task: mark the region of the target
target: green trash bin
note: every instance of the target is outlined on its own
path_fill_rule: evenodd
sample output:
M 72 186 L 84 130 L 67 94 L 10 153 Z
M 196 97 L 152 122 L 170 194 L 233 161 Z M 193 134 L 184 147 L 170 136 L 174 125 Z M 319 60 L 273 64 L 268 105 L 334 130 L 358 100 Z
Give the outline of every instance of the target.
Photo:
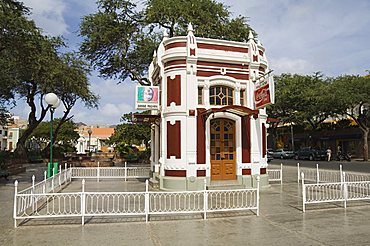
M 57 162 L 53 163 L 48 162 L 47 171 L 47 177 L 49 178 L 53 176 L 53 168 L 54 170 L 54 174 L 57 174 L 58 172 L 58 164 Z
M 54 174 L 57 174 L 58 172 L 58 163 L 56 162 L 53 163 Z
M 52 175 L 52 163 L 48 162 L 47 167 L 47 178 L 50 178 Z

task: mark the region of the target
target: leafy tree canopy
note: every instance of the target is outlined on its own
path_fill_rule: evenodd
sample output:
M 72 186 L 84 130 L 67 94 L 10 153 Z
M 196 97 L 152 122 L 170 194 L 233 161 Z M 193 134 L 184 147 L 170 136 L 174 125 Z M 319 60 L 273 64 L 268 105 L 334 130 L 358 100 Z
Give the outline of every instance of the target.
M 115 78 L 122 82 L 127 78 L 137 81 L 141 84 L 148 84 L 145 75 L 151 61 L 153 53 L 161 39 L 163 29 L 167 31 L 170 36 L 185 35 L 188 23 L 192 23 L 197 36 L 203 37 L 242 41 L 247 39 L 250 28 L 245 17 L 232 18 L 227 6 L 212 0 L 149 0 L 144 3 L 144 7 L 140 10 L 133 2 L 126 0 L 97 0 L 99 12 L 84 17 L 81 24 L 80 33 L 85 38 L 81 45 L 81 51 L 104 78 Z
M 269 114 L 273 117 L 277 117 L 284 123 L 308 124 L 312 129 L 316 129 L 320 123 L 326 119 L 329 115 L 327 101 L 326 97 L 329 93 L 322 93 L 329 90 L 328 84 L 320 72 L 312 75 L 283 74 L 279 76 L 275 76 L 276 89 L 275 94 L 275 104 L 269 107 Z
M 20 138 L 17 144 L 17 152 L 19 156 L 24 156 L 25 148 L 25 142 L 40 123 L 45 118 L 46 114 L 50 107 L 44 103 L 44 96 L 46 93 L 53 92 L 59 96 L 65 108 L 64 115 L 60 123 L 61 125 L 72 116 L 68 115 L 78 99 L 81 100 L 88 107 L 93 107 L 97 106 L 98 97 L 90 91 L 89 84 L 87 77 L 89 69 L 86 63 L 76 54 L 60 54 L 58 50 L 64 44 L 61 38 L 44 36 L 40 30 L 36 27 L 35 23 L 27 18 L 29 11 L 23 4 L 15 0 L 6 0 L 0 2 L 0 107 L 9 102 L 16 103 L 15 99 L 21 99 L 25 100 L 30 109 L 28 120 L 29 125 Z M 59 123 L 56 129 L 56 135 L 60 127 Z
M 74 130 L 78 127 L 77 126 L 72 120 L 67 120 L 61 127 L 55 141 L 58 143 L 61 143 L 73 145 L 78 140 L 79 136 L 79 134 Z M 40 143 L 45 143 L 50 141 L 50 121 L 48 122 L 41 122 L 38 126 L 33 132 L 29 139 L 35 139 Z M 53 125 L 57 125 L 61 120 L 62 119 L 54 119 L 53 124 Z M 53 139 L 55 137 L 54 133 L 53 135 Z

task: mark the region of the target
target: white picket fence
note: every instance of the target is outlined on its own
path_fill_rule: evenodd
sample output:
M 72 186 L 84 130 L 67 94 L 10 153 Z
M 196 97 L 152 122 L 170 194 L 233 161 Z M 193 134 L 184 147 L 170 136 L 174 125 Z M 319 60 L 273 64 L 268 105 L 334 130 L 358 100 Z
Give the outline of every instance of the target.
M 302 198 L 303 212 L 305 212 L 307 203 L 308 204 L 329 203 L 334 202 L 344 202 L 344 208 L 348 207 L 347 206 L 347 201 L 360 200 L 370 200 L 370 180 L 366 181 L 347 181 L 347 175 L 344 171 L 340 182 L 323 183 L 305 184 L 305 175 L 302 171 L 301 175 L 302 189 Z M 351 177 L 356 179 L 360 177 L 352 176 Z M 362 178 L 367 175 L 360 175 Z
M 149 187 L 147 179 L 145 192 L 85 192 L 85 180 L 82 180 L 82 192 L 69 193 L 21 194 L 17 193 L 17 182 L 15 187 L 14 214 L 14 226 L 17 227 L 17 220 L 22 220 L 36 218 L 52 219 L 58 217 L 81 217 L 81 224 L 85 224 L 85 217 L 113 216 L 144 216 L 147 223 L 150 215 L 173 214 L 196 213 L 202 214 L 204 219 L 208 218 L 206 213 L 221 211 L 250 210 L 255 210 L 256 215 L 259 216 L 259 176 L 257 179 L 257 188 L 251 189 L 225 190 L 206 190 L 206 182 L 203 191 L 160 192 L 153 192 L 148 190 Z
M 85 178 L 95 178 L 98 180 L 102 178 L 133 178 L 148 177 L 149 173 L 148 168 L 143 168 L 137 167 L 131 168 L 70 168 L 63 170 L 60 169 L 58 174 L 37 184 L 33 184 L 30 188 L 18 192 L 18 181 L 15 181 L 14 208 L 13 214 L 14 222 L 14 226 L 17 227 L 17 220 L 21 220 L 37 218 L 51 219 L 61 217 L 80 217 L 83 225 L 86 217 L 113 216 L 145 216 L 146 222 L 148 221 L 150 215 L 196 213 L 201 213 L 206 220 L 207 213 L 220 211 L 253 210 L 259 216 L 259 177 L 257 177 L 257 188 L 251 189 L 225 190 L 206 190 L 206 182 L 203 191 L 159 192 L 149 191 L 148 180 L 146 180 L 146 192 L 85 192 Z M 83 178 L 81 192 L 63 193 L 56 193 L 61 189 L 63 185 L 68 184 L 74 178 Z
M 353 172 L 344 172 L 342 166 L 343 165 L 339 165 L 339 170 L 325 170 L 319 169 L 319 164 L 316 164 L 316 168 L 315 169 L 311 168 L 301 168 L 299 163 L 297 163 L 297 178 L 298 184 L 301 180 L 301 173 L 305 173 L 304 174 L 305 181 L 309 181 L 317 183 L 331 183 L 342 182 L 343 180 L 343 174 L 345 174 L 345 179 L 349 182 L 370 181 L 370 174 L 366 174 Z
M 267 171 L 269 178 L 269 183 L 270 181 L 273 182 L 278 181 L 281 185 L 283 182 L 283 165 L 281 162 L 280 167 L 280 169 L 267 169 Z
M 99 183 L 100 179 L 124 179 L 125 181 L 130 178 L 150 178 L 150 167 L 128 167 L 75 167 L 71 168 L 72 172 L 72 178 L 87 179 L 96 179 Z

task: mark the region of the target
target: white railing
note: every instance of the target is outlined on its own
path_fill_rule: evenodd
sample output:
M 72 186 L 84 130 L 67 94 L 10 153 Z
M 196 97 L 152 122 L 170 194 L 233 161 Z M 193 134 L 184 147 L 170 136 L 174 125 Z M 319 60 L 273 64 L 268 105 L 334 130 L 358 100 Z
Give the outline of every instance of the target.
M 281 185 L 282 183 L 283 178 L 283 174 L 282 167 L 283 169 L 283 165 L 282 162 L 280 165 L 280 169 L 268 169 L 267 172 L 269 177 L 269 181 L 273 182 L 274 181 L 279 181 Z
M 343 177 L 344 173 L 345 173 L 345 179 L 349 182 L 370 181 L 370 174 L 366 174 L 353 172 L 344 172 L 343 171 L 342 165 L 339 165 L 339 170 L 320 170 L 319 168 L 319 164 L 316 164 L 316 169 L 310 168 L 301 168 L 299 163 L 297 163 L 297 178 L 298 182 L 301 181 L 301 173 L 304 173 L 305 181 L 310 181 L 318 183 L 331 183 L 342 182 Z
M 101 179 L 124 179 L 125 181 L 130 178 L 150 178 L 150 167 L 128 167 L 126 162 L 124 167 L 100 167 L 98 161 L 98 167 L 72 167 L 72 178 L 87 179 L 97 179 L 98 182 Z
M 35 177 L 33 174 L 32 179 L 32 186 L 23 190 L 18 192 L 18 194 L 39 194 L 59 191 L 62 187 L 64 185 L 70 182 L 71 176 L 71 170 L 67 168 L 67 164 L 65 164 L 65 169 L 62 170 L 61 166 L 59 166 L 59 171 L 56 175 L 53 168 L 53 176 L 49 178 L 46 177 L 46 170 L 44 173 L 44 180 L 38 183 L 35 183 Z
M 348 207 L 347 206 L 347 201 L 356 200 L 370 200 L 370 181 L 346 182 L 346 174 L 347 173 L 343 172 L 342 181 L 340 182 L 327 183 L 305 184 L 305 176 L 303 172 L 301 173 L 302 189 L 302 198 L 303 212 L 305 212 L 306 204 L 338 202 L 344 202 L 344 208 Z
M 150 215 L 193 213 L 202 213 L 205 220 L 208 212 L 243 210 L 256 210 L 257 217 L 259 213 L 259 177 L 257 177 L 257 188 L 251 189 L 229 190 L 214 190 L 171 192 L 149 192 L 149 183 L 146 179 L 146 192 L 85 192 L 85 180 L 82 180 L 82 191 L 74 193 L 25 194 L 21 194 L 17 193 L 17 180 L 15 184 L 14 209 L 14 226 L 17 227 L 17 220 L 21 220 L 34 218 L 75 217 L 80 217 L 83 225 L 85 222 L 85 217 L 108 216 L 145 216 L 147 223 Z

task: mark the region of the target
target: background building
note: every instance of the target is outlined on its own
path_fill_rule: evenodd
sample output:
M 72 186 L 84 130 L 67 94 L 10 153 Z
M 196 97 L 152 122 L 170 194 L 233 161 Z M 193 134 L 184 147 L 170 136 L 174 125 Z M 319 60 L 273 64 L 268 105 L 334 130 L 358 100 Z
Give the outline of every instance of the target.
M 97 127 L 91 126 L 82 126 L 77 129 L 77 130 L 80 136 L 75 147 L 76 147 L 78 153 L 99 152 L 99 151 L 104 152 L 112 152 L 114 148 L 106 142 L 111 136 L 114 132 L 114 128 Z

